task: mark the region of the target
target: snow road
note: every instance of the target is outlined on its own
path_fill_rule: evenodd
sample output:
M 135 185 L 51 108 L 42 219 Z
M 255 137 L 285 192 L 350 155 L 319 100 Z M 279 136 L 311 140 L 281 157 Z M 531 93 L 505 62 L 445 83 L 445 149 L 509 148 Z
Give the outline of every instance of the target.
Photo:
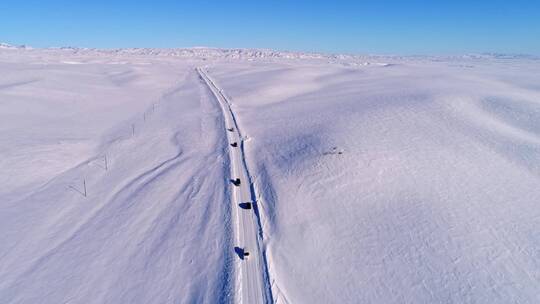
M 213 93 L 221 106 L 227 128 L 227 137 L 230 143 L 231 175 L 230 183 L 232 188 L 233 215 L 236 226 L 235 237 L 236 245 L 235 250 L 238 256 L 239 264 L 237 287 L 240 291 L 236 299 L 237 303 L 271 303 L 271 291 L 269 287 L 264 256 L 261 249 L 260 228 L 257 216 L 257 206 L 256 197 L 252 189 L 249 175 L 244 155 L 244 138 L 239 130 L 237 122 L 228 100 L 203 69 L 198 67 L 197 71 Z M 241 183 L 235 183 L 238 178 Z
M 315 57 L 243 50 L 182 50 L 6 49 L 0 48 L 0 209 L 0 303 L 87 303 L 91 304 L 142 303 L 391 303 L 540 303 L 540 85 L 540 59 L 491 56 L 439 57 Z M 258 209 L 246 204 L 256 198 Z M 251 254 L 240 260 L 244 247 Z M 229 180 L 242 179 L 238 188 Z M 88 188 L 87 196 L 81 195 L 85 183 Z

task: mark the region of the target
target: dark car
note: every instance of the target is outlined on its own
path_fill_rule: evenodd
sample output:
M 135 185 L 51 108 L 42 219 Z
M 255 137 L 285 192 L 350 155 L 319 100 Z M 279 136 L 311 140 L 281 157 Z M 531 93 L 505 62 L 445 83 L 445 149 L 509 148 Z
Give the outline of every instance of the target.
M 252 209 L 252 205 L 251 202 L 242 202 L 244 203 L 239 203 L 239 207 L 243 209 Z
M 238 146 L 237 142 L 232 142 L 234 143 L 231 143 L 232 148 L 233 147 L 237 147 Z
M 249 251 L 248 253 L 245 249 L 246 248 L 236 247 L 234 249 L 239 258 L 242 260 L 246 259 L 249 255 Z
M 241 183 L 239 178 L 236 178 L 236 179 L 231 182 L 236 186 L 239 186 Z

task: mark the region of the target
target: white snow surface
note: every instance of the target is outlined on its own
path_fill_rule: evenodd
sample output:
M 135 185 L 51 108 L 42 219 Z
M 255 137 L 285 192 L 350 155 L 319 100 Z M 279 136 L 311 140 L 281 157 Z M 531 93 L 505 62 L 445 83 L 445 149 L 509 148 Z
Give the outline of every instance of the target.
M 534 57 L 484 54 L 448 57 L 361 56 L 310 54 L 264 50 L 176 49 L 169 50 L 143 49 L 102 50 L 73 48 L 33 49 L 0 45 L 0 277 L 0 303 L 239 303 L 239 262 L 234 249 L 239 226 L 234 215 L 239 202 L 231 202 L 231 164 L 225 118 L 220 104 L 194 68 L 202 67 L 230 103 L 243 137 L 244 151 L 259 209 L 261 251 L 275 303 L 540 303 L 540 60 Z

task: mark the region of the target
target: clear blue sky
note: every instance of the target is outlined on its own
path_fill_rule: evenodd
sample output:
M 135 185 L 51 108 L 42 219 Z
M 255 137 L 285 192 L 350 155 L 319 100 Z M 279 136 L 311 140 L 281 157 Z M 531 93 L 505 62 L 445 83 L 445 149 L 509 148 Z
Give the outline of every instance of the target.
M 71 46 L 110 48 L 123 47 L 183 47 L 198 46 L 256 48 L 356 53 L 429 54 L 449 54 L 473 52 L 495 52 L 540 54 L 540 0 L 471 0 L 419 1 L 415 0 L 389 1 L 338 1 L 237 1 L 233 0 L 211 1 L 169 1 L 165 0 L 145 1 L 130 1 L 72 0 L 68 1 L 0 0 L 0 42 L 31 45 L 36 47 Z

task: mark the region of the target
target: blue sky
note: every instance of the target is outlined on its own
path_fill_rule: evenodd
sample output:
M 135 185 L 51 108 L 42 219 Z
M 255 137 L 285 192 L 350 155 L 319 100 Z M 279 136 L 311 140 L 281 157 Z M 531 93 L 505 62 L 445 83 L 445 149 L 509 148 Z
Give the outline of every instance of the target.
M 76 0 L 66 1 L 0 0 L 0 41 L 15 44 L 25 44 L 37 47 L 68 46 L 111 48 L 120 47 L 184 47 L 197 46 L 257 48 L 354 53 L 429 54 L 450 54 L 476 52 L 492 52 L 540 54 L 540 0 L 500 0 L 396 1 L 232 1 L 168 1 L 164 0 L 148 1 L 82 1 Z

